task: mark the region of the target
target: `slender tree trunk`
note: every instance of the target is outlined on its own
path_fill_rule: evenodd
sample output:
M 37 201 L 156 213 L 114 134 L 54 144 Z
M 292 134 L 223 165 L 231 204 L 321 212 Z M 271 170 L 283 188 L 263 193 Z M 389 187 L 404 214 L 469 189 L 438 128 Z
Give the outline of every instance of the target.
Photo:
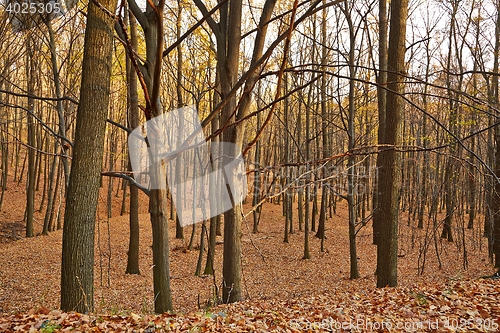
M 218 233 L 216 228 L 220 227 L 220 215 L 216 216 L 212 216 L 210 219 L 208 249 L 207 257 L 204 272 L 204 274 L 214 275 L 214 262 L 216 246 L 216 236 L 221 234 L 220 229 Z M 212 173 L 209 179 L 209 187 L 210 195 L 217 195 L 216 190 L 218 187 L 218 182 L 222 181 L 216 175 L 216 173 Z M 216 116 L 211 122 L 212 132 L 219 128 L 219 116 Z M 220 102 L 220 96 L 216 91 L 212 97 L 212 108 Z M 214 161 L 211 161 L 212 165 L 212 170 L 219 170 L 219 160 Z M 211 207 L 210 206 L 211 211 L 216 211 L 218 203 L 213 200 L 210 201 Z M 211 141 L 211 145 L 219 145 L 218 137 L 214 137 Z M 216 85 L 220 88 L 219 74 L 216 69 Z
M 492 250 L 495 260 L 495 266 L 498 270 L 497 273 L 500 273 L 500 201 L 500 182 L 495 179 L 495 190 L 493 196 L 493 235 Z M 497 15 L 495 29 L 495 36 L 494 65 L 493 72 L 497 75 L 493 75 L 492 79 L 493 101 L 492 105 L 494 110 L 497 110 L 500 105 L 499 92 L 499 75 L 500 30 L 500 10 L 497 5 Z M 497 177 L 500 177 L 500 125 L 496 125 L 494 131 L 496 148 L 495 155 L 495 173 Z
M 50 230 L 49 225 L 50 227 L 50 219 L 51 213 L 53 209 L 54 203 L 54 198 L 56 194 L 54 187 L 56 182 L 58 182 L 58 174 L 56 174 L 57 166 L 59 164 L 59 160 L 57 156 L 54 156 L 52 160 L 51 166 L 49 174 L 48 192 L 47 207 L 44 219 L 43 231 L 42 234 L 47 235 Z M 55 144 L 54 149 L 54 153 L 57 153 L 58 148 L 58 144 Z
M 260 190 L 261 174 L 260 170 L 261 166 L 260 164 L 261 156 L 260 140 L 255 143 L 254 167 L 257 169 L 254 172 L 253 197 L 252 203 L 254 208 L 253 215 L 253 229 L 252 231 L 254 234 L 258 232 L 258 223 L 259 225 L 261 207 L 259 204 L 260 198 Z M 260 112 L 257 116 L 256 132 L 260 131 L 261 125 L 261 116 Z M 260 109 L 260 103 L 257 101 L 258 109 Z M 259 205 L 258 207 L 255 206 Z
M 176 81 L 177 103 L 177 107 L 180 108 L 184 106 L 183 96 L 182 92 L 183 58 L 182 47 L 180 43 L 176 48 L 177 52 L 177 76 Z M 177 2 L 178 6 L 176 26 L 176 33 L 178 40 L 181 36 L 182 20 L 182 2 L 179 0 Z M 176 216 L 176 239 L 184 239 L 183 229 L 182 224 L 181 226 L 177 213 Z M 181 179 L 182 166 L 181 159 L 177 159 L 175 170 L 176 174 L 176 179 Z M 178 146 L 182 144 L 179 137 Z M 179 128 L 184 128 L 182 123 L 179 126 Z M 182 122 L 182 116 L 179 120 Z
M 425 151 L 423 152 L 422 175 L 422 179 L 420 193 L 420 198 L 418 204 L 418 218 L 417 227 L 423 230 L 424 226 L 424 217 L 425 209 L 429 201 L 427 197 L 429 192 L 427 184 L 428 180 L 429 158 L 429 152 Z M 422 125 L 422 144 L 425 149 L 428 145 L 428 141 L 427 116 L 423 114 Z M 425 74 L 425 82 L 428 82 L 429 77 L 430 73 L 430 63 L 431 59 L 429 47 L 430 47 L 428 42 L 426 45 L 426 60 L 427 64 Z M 427 97 L 428 93 L 428 84 L 424 84 L 424 90 L 422 100 L 422 105 L 425 111 L 428 106 L 428 101 Z
M 55 38 L 55 33 L 52 26 L 51 20 L 46 20 L 46 24 L 49 34 L 49 46 L 51 54 L 51 64 L 54 80 L 55 93 L 57 98 L 62 98 L 61 86 L 61 82 L 58 67 L 56 47 Z M 64 115 L 64 109 L 62 100 L 58 100 L 56 103 L 56 108 L 58 117 L 59 133 L 58 133 L 62 138 L 66 138 L 66 121 Z M 63 166 L 65 181 L 65 189 L 66 191 L 69 184 L 69 176 L 70 170 L 68 160 L 65 156 L 66 155 L 66 151 L 69 147 L 69 143 L 65 141 L 62 143 L 61 156 Z
M 327 87 L 326 80 L 327 50 L 327 27 L 326 23 L 327 19 L 327 11 L 325 7 L 322 12 L 321 27 L 321 41 L 322 45 L 321 62 L 321 68 L 323 75 L 321 80 L 320 95 L 321 101 L 320 105 L 321 109 L 321 120 L 322 158 L 327 158 L 329 153 L 328 140 L 328 128 L 326 91 Z M 318 223 L 318 229 L 315 236 L 321 239 L 321 252 L 323 249 L 325 235 L 326 211 L 328 192 L 328 187 L 325 181 L 321 181 L 321 196 L 320 213 Z M 321 175 L 324 179 L 327 175 L 325 168 L 322 168 Z M 325 5 L 327 1 L 323 0 L 323 5 Z
M 357 194 L 355 190 L 355 155 L 348 155 L 348 165 L 347 169 L 348 175 L 348 188 L 347 199 L 348 207 L 349 241 L 350 263 L 350 279 L 355 279 L 359 278 L 359 273 L 357 261 L 356 236 L 356 225 L 357 219 L 356 204 Z M 355 103 L 355 80 L 356 76 L 355 57 L 355 32 L 350 10 L 348 7 L 347 2 L 344 2 L 344 11 L 349 27 L 350 44 L 349 55 L 349 73 L 350 77 L 349 86 L 349 99 L 347 131 L 348 137 L 348 149 L 351 153 L 355 147 L 355 112 L 356 108 Z
M 305 180 L 306 185 L 305 190 L 305 203 L 304 212 L 305 216 L 304 223 L 304 250 L 303 259 L 310 259 L 311 257 L 310 252 L 309 239 L 311 215 L 310 213 L 311 199 L 311 182 L 312 178 L 309 172 L 311 167 L 309 163 L 311 157 L 310 153 L 311 147 L 310 141 L 312 97 L 313 86 L 310 84 L 306 102 L 305 137 L 305 148 L 306 170 L 307 174 Z M 316 15 L 313 15 L 312 20 L 312 25 L 313 37 L 311 51 L 311 59 L 313 63 L 315 62 L 316 36 Z
M 381 162 L 379 185 L 379 207 L 384 219 L 380 226 L 380 238 L 377 244 L 377 287 L 397 286 L 398 225 L 399 215 L 400 157 L 395 148 L 401 144 L 401 120 L 404 107 L 404 103 L 400 95 L 404 90 L 403 79 L 401 75 L 405 70 L 405 51 L 406 21 L 408 13 L 408 0 L 391 0 L 391 20 L 389 37 L 388 60 L 388 84 L 386 114 L 385 134 L 383 143 L 391 146 L 383 148 L 379 155 Z
M 35 54 L 32 36 L 30 32 L 27 36 L 27 54 L 26 52 L 27 61 L 26 65 L 28 82 L 28 111 L 29 113 L 27 117 L 28 121 L 27 127 L 28 131 L 28 176 L 26 207 L 26 237 L 34 237 L 33 226 L 34 202 L 35 194 L 35 181 L 36 177 L 35 170 L 35 131 L 33 118 L 34 108 L 34 99 L 29 96 L 34 96 L 35 68 Z
M 387 0 L 379 0 L 379 70 L 377 80 L 378 85 L 377 90 L 378 114 L 379 121 L 378 132 L 378 143 L 380 144 L 386 142 L 384 137 L 386 130 L 386 112 L 387 94 L 385 88 L 387 84 L 388 54 L 387 46 L 388 34 Z M 375 179 L 373 198 L 373 244 L 379 245 L 380 227 L 383 222 L 383 213 L 380 208 L 379 203 L 381 189 L 379 188 L 382 186 L 378 178 Z M 377 170 L 380 170 L 382 166 L 382 160 L 378 154 L 376 164 Z M 384 148 L 380 148 L 379 152 L 383 149 Z
M 451 226 L 454 216 L 455 216 L 456 186 L 457 177 L 454 159 L 457 143 L 452 139 L 454 141 L 449 142 L 449 152 L 450 156 L 446 163 L 444 179 L 445 188 L 444 199 L 446 211 L 441 237 L 451 242 L 453 241 L 453 236 Z M 452 13 L 450 19 L 449 44 L 446 71 L 447 69 L 446 82 L 448 90 L 449 114 L 449 128 L 452 134 L 456 134 L 457 128 L 457 113 L 458 104 L 457 97 L 451 89 L 455 88 L 451 86 L 451 68 L 452 58 L 458 57 L 458 53 L 453 56 L 453 39 L 455 32 L 456 16 L 458 8 L 458 3 L 455 1 L 451 1 Z
M 9 142 L 8 144 L 9 139 L 7 139 L 9 132 L 9 121 L 4 122 L 4 124 L 1 124 L 0 142 L 1 156 L 1 182 L 0 207 L 1 210 L 3 203 L 4 194 L 7 188 L 8 175 L 9 165 Z M 8 100 L 9 96 L 0 92 L 0 114 L 7 114 L 7 120 L 9 120 L 9 115 L 8 113 L 4 113 L 5 109 L 5 104 L 8 104 Z M 2 77 L 6 79 L 8 78 L 8 66 L 5 66 L 6 64 L 2 63 L 5 67 L 2 71 Z M 0 89 L 4 88 L 8 91 L 7 87 L 8 83 L 7 81 L 2 79 L 0 82 Z
M 114 127 L 108 134 L 108 153 L 107 151 L 108 157 L 108 170 L 114 170 L 114 156 L 116 153 L 116 141 L 115 143 L 116 130 Z M 107 215 L 108 219 L 112 217 L 112 203 L 113 177 L 108 177 L 107 200 Z
M 203 254 L 205 246 L 206 225 L 206 221 L 203 221 L 201 228 L 200 242 L 198 259 L 196 268 L 195 272 L 195 276 L 199 276 L 201 272 L 203 258 Z M 195 230 L 194 228 L 195 224 L 193 224 L 193 231 Z
M 289 177 L 289 167 L 284 167 L 286 168 L 282 168 L 280 173 L 282 177 L 282 188 L 286 188 L 283 194 L 283 214 L 285 218 L 284 233 L 284 243 L 289 243 L 289 235 L 291 232 L 291 224 L 292 226 L 290 205 L 292 200 L 290 187 L 291 185 L 291 177 Z M 290 159 L 290 141 L 289 134 L 285 128 L 283 131 L 283 138 L 284 142 L 283 147 L 283 162 L 287 164 Z M 289 106 L 288 99 L 285 99 L 283 104 L 284 118 L 284 126 L 288 128 L 289 124 Z M 288 88 L 288 76 L 285 72 L 283 83 L 283 95 L 286 95 Z
M 127 256 L 127 261 L 126 274 L 140 274 L 139 261 L 139 189 L 135 186 L 130 186 L 130 196 L 129 200 L 130 204 L 129 221 L 130 232 Z M 129 127 L 133 129 L 139 126 L 139 117 L 137 85 L 137 79 L 135 71 L 128 55 L 127 60 L 128 98 L 129 106 Z M 138 43 L 137 38 L 137 27 L 136 18 L 131 14 L 129 14 L 128 19 L 130 27 L 130 41 L 133 49 L 137 50 Z M 129 161 L 128 166 L 129 171 L 132 171 L 130 162 Z

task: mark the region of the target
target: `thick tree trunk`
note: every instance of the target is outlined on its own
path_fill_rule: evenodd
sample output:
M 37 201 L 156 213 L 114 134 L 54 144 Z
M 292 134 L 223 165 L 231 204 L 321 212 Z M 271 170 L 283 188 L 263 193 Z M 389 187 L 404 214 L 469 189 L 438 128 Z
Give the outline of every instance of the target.
M 236 97 L 226 97 L 235 84 L 237 80 L 239 65 L 239 57 L 241 33 L 242 0 L 230 0 L 221 10 L 221 24 L 226 20 L 226 24 L 221 25 L 227 29 L 224 35 L 223 41 L 228 43 L 221 44 L 222 41 L 218 41 L 218 61 L 223 60 L 223 62 L 218 62 L 218 69 L 220 69 L 221 77 L 222 98 L 231 98 L 222 111 L 221 125 L 231 120 L 231 115 L 236 107 Z M 241 226 L 242 220 L 241 207 L 239 204 L 224 213 L 224 238 L 223 261 L 223 301 L 228 303 L 238 301 L 242 299 L 241 269 Z M 238 144 L 238 137 L 237 128 L 232 128 L 226 130 L 223 134 L 223 141 Z M 235 156 L 235 152 L 227 152 L 226 159 Z M 224 44 L 228 46 L 226 47 L 219 49 Z M 227 165 L 223 158 L 223 165 Z M 237 185 L 237 181 L 232 183 Z M 224 180 L 228 183 L 229 179 Z
M 62 254 L 61 295 L 61 310 L 68 311 L 89 312 L 94 310 L 93 284 L 94 280 L 94 241 L 96 210 L 99 192 L 104 145 L 105 129 L 109 103 L 113 45 L 113 20 L 95 5 L 93 1 L 89 1 L 86 30 L 85 35 L 81 89 L 77 117 L 73 160 L 65 209 Z M 117 0 L 104 0 L 99 3 L 111 12 L 115 10 Z

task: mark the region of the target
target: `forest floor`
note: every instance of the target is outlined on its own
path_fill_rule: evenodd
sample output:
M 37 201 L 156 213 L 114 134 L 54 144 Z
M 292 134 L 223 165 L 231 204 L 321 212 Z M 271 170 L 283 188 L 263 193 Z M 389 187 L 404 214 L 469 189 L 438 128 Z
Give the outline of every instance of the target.
M 79 331 L 98 332 L 164 332 L 169 331 L 272 332 L 308 332 L 317 331 L 340 332 L 431 332 L 495 332 L 500 324 L 500 280 L 480 278 L 492 274 L 494 270 L 487 257 L 487 246 L 480 229 L 468 230 L 455 229 L 455 243 L 438 239 L 435 244 L 431 233 L 408 226 L 403 217 L 400 226 L 399 249 L 399 287 L 375 289 L 376 246 L 372 245 L 371 223 L 360 230 L 357 239 L 360 279 L 349 280 L 349 254 L 346 203 L 339 202 L 336 214 L 328 220 L 324 252 L 320 252 L 320 242 L 312 231 L 310 238 L 311 260 L 302 260 L 304 232 L 297 231 L 297 222 L 289 243 L 283 243 L 284 220 L 281 206 L 269 203 L 264 205 L 258 233 L 253 235 L 251 217 L 242 225 L 244 301 L 229 305 L 212 306 L 215 286 L 221 286 L 222 244 L 217 244 L 215 282 L 213 276 L 194 276 L 199 250 L 200 225 L 196 225 L 196 242 L 193 251 L 186 248 L 193 227 L 184 228 L 185 240 L 175 239 L 174 223 L 170 223 L 171 269 L 171 286 L 175 313 L 154 315 L 153 296 L 151 233 L 146 199 L 142 198 L 140 222 L 140 275 L 125 275 L 128 241 L 128 215 L 119 216 L 120 198 L 116 198 L 113 210 L 116 217 L 105 219 L 105 192 L 101 194 L 95 254 L 95 312 L 91 314 L 66 313 L 59 311 L 62 231 L 51 232 L 48 236 L 24 238 L 24 185 L 10 183 L 0 215 L 0 332 L 24 331 L 33 332 Z M 418 273 L 426 238 L 429 242 L 423 275 Z M 37 214 L 35 229 L 39 234 L 44 216 Z M 464 261 L 464 243 L 467 255 Z

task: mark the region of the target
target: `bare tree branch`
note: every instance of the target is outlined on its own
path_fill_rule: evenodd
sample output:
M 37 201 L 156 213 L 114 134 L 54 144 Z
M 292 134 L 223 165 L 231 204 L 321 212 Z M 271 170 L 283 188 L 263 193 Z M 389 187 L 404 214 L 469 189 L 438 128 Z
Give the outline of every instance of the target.
M 129 181 L 131 185 L 135 186 L 139 189 L 144 193 L 149 196 L 150 192 L 149 189 L 140 184 L 132 177 L 124 173 L 120 172 L 106 171 L 108 172 L 101 172 L 101 175 L 104 176 L 115 177 L 124 179 Z

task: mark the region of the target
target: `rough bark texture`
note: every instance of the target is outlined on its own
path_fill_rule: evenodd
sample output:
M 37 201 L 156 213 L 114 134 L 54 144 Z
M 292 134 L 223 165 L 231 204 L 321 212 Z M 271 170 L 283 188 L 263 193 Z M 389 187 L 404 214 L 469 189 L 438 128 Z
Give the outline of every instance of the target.
M 234 302 L 242 299 L 241 263 L 241 208 L 238 204 L 237 206 L 224 213 L 224 238 L 223 261 L 223 298 L 224 302 Z M 227 49 L 223 46 L 223 57 L 219 49 L 221 44 L 218 40 L 218 61 L 223 60 L 218 67 L 221 71 L 221 76 L 222 98 L 226 98 L 229 92 L 237 81 L 241 32 L 242 0 L 230 0 L 226 6 L 221 11 L 221 26 L 227 30 L 223 32 L 223 40 L 227 42 Z M 232 96 L 222 111 L 222 119 L 221 124 L 225 124 L 227 120 L 230 121 L 230 117 L 236 107 L 236 97 Z M 225 131 L 223 136 L 224 142 L 230 142 L 237 143 L 237 131 L 234 127 Z M 229 157 L 234 156 L 234 152 L 227 152 Z M 225 165 L 224 159 L 222 164 Z
M 173 309 L 170 287 L 169 245 L 168 230 L 168 222 L 167 215 L 168 211 L 165 200 L 166 196 L 166 189 L 152 189 L 150 192 L 150 213 L 152 226 L 153 240 L 153 273 L 154 289 L 155 313 L 163 313 Z M 165 176 L 165 173 L 159 172 L 159 175 Z
M 113 21 L 96 6 L 93 1 L 89 1 L 86 32 L 85 37 L 81 89 L 77 117 L 73 159 L 65 209 L 62 254 L 61 299 L 61 310 L 68 311 L 88 312 L 94 310 L 93 290 L 94 272 L 94 239 L 96 212 L 101 174 L 101 169 L 104 147 L 105 128 L 109 102 L 113 44 Z M 104 0 L 99 3 L 113 13 L 116 6 L 116 0 Z
M 404 102 L 400 95 L 404 88 L 400 74 L 404 72 L 405 46 L 406 22 L 408 10 L 408 0 L 392 0 L 391 5 L 391 16 L 388 56 L 388 85 L 384 144 L 389 145 L 380 152 L 379 157 L 381 161 L 379 190 L 380 190 L 379 205 L 382 218 L 379 231 L 381 236 L 377 243 L 377 287 L 397 286 L 397 267 L 398 231 L 400 172 L 400 156 L 393 147 L 401 145 L 401 121 Z

